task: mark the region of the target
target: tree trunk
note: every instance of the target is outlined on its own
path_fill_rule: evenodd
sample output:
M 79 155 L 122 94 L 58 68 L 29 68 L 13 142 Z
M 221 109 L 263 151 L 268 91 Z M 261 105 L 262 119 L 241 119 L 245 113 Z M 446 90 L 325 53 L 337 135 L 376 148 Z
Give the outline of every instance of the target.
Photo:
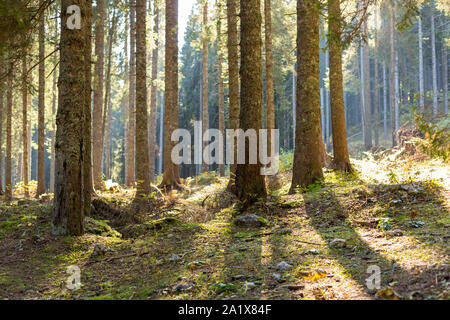
M 394 85 L 395 93 L 395 129 L 396 133 L 399 130 L 400 126 L 399 116 L 400 112 L 399 108 L 400 98 L 399 74 L 398 53 L 396 49 L 395 56 L 395 87 Z
M 111 132 L 110 128 L 111 116 L 111 76 L 112 54 L 112 50 L 115 37 L 116 20 L 116 16 L 115 3 L 112 8 L 113 14 L 109 31 L 108 40 L 108 59 L 106 75 L 106 82 L 105 87 L 106 89 L 104 103 L 104 145 L 105 155 L 104 166 L 105 178 L 106 180 L 111 179 L 111 172 L 110 168 L 111 160 Z
M 53 234 L 58 235 L 69 235 L 78 236 L 84 233 L 84 216 L 89 213 L 90 203 L 90 172 L 85 166 L 90 166 L 90 159 L 87 153 L 90 151 L 88 135 L 90 131 L 90 98 L 90 57 L 90 1 L 82 0 L 61 0 L 60 68 L 57 127 L 55 151 L 56 157 L 55 194 L 53 220 Z M 66 24 L 69 16 L 67 12 L 67 7 L 73 4 L 79 5 L 85 23 L 81 29 L 69 30 Z
M 379 107 L 380 103 L 379 90 L 379 86 L 378 51 L 378 23 L 376 23 L 374 34 L 375 41 L 374 54 L 374 109 L 373 118 L 374 142 L 376 147 L 380 146 L 379 145 Z M 375 21 L 378 21 L 378 10 L 376 7 L 375 17 Z
M 202 37 L 202 69 L 202 127 L 203 125 L 202 133 L 202 137 L 208 129 L 208 122 L 209 118 L 208 107 L 208 25 L 207 27 L 208 19 L 208 0 L 202 0 L 203 4 L 203 14 Z M 202 168 L 203 172 L 209 172 L 209 167 L 208 165 L 202 158 L 203 162 Z M 205 149 L 209 142 L 203 141 L 203 149 Z
M 124 99 L 123 109 L 124 125 L 124 137 L 123 141 L 124 147 L 124 184 L 127 185 L 128 183 L 128 163 L 129 159 L 128 146 L 128 121 L 129 117 L 128 113 L 129 109 L 129 92 L 124 91 L 123 99 Z M 125 37 L 124 46 L 125 56 L 124 58 L 125 80 L 126 78 L 124 88 L 129 87 L 129 79 L 128 68 L 129 64 L 128 55 L 128 20 L 126 14 L 124 18 L 125 20 Z
M 241 53 L 241 64 L 240 75 L 241 79 L 240 116 L 240 128 L 245 131 L 252 129 L 258 131 L 262 129 L 262 121 L 261 117 L 262 105 L 262 71 L 261 60 L 262 56 L 261 51 L 262 47 L 261 32 L 262 19 L 259 0 L 240 1 L 241 33 L 241 39 L 240 43 Z M 244 209 L 259 198 L 266 196 L 265 180 L 261 173 L 262 166 L 258 158 L 255 164 L 250 164 L 249 147 L 250 142 L 245 144 L 245 164 L 237 164 L 236 179 L 237 196 L 244 204 Z M 257 151 L 261 146 L 259 141 Z
M 394 3 L 392 2 L 395 0 L 390 0 L 389 3 L 390 27 L 390 90 L 391 112 L 391 124 L 392 142 L 392 146 L 395 147 L 396 145 L 396 131 L 395 122 L 396 124 L 395 107 L 396 104 L 395 99 L 395 57 L 395 39 L 394 35 L 395 31 Z
M 372 147 L 372 134 L 371 129 L 372 125 L 371 116 L 371 101 L 370 78 L 371 78 L 370 73 L 370 59 L 369 54 L 368 43 L 363 43 L 363 52 L 364 84 L 364 90 L 365 94 L 364 96 L 365 100 L 364 107 L 364 125 L 365 137 L 364 142 L 365 150 L 370 150 Z M 367 21 L 365 21 L 363 26 L 366 39 L 368 39 L 368 30 Z
M 436 55 L 435 24 L 435 19 L 433 15 L 431 17 L 431 34 L 432 56 L 432 68 L 433 90 L 433 115 L 436 116 L 438 112 L 438 95 L 437 74 L 437 59 Z
M 135 95 L 136 57 L 135 51 L 136 45 L 136 37 L 135 4 L 135 0 L 130 0 L 130 62 L 129 85 L 129 93 L 128 116 L 128 146 L 127 144 L 128 152 L 127 180 L 126 184 L 130 187 L 134 186 L 135 180 Z
M 418 21 L 418 26 L 419 48 L 419 83 L 420 105 L 420 113 L 423 114 L 425 110 L 425 99 L 424 76 L 423 55 L 423 36 L 422 23 L 422 19 L 420 15 L 419 14 Z
M 343 94 L 342 51 L 341 34 L 341 17 L 340 0 L 328 0 L 328 9 L 330 40 L 330 69 L 329 73 L 331 114 L 332 126 L 333 144 L 334 158 L 332 164 L 332 168 L 348 172 L 352 172 L 349 156 L 347 142 L 345 115 L 345 108 Z
M 148 195 L 150 191 L 149 162 L 148 155 L 148 122 L 147 99 L 147 72 L 146 37 L 146 0 L 136 0 L 136 149 L 140 151 L 136 153 L 137 192 L 135 197 L 140 197 L 144 195 Z
M 105 0 L 97 0 L 96 15 L 95 19 L 96 23 L 95 32 L 95 53 L 96 59 L 94 77 L 94 97 L 93 120 L 93 145 L 92 150 L 93 154 L 93 175 L 94 187 L 101 190 L 102 174 L 103 137 L 102 127 L 103 115 L 103 90 L 104 82 L 103 84 L 104 74 L 104 35 L 105 13 Z
M 50 192 L 54 194 L 55 172 L 55 149 L 56 129 L 56 125 L 54 121 L 52 121 L 51 144 L 51 153 L 50 176 Z M 57 84 L 57 73 L 56 68 L 53 72 L 53 76 L 52 99 L 52 115 L 56 115 L 56 108 L 57 96 L 56 98 L 57 90 L 56 86 Z M 54 61 L 56 65 L 57 62 L 57 53 L 55 50 L 54 57 Z
M 171 189 L 178 188 L 180 182 L 178 165 L 174 164 L 171 159 L 172 148 L 177 144 L 171 141 L 172 132 L 178 128 L 178 0 L 166 0 L 166 36 L 165 72 L 165 99 L 164 132 L 164 174 L 161 186 L 166 189 Z
M 159 0 L 154 0 L 154 28 L 153 30 L 154 44 L 152 52 L 152 72 L 151 77 L 152 85 L 151 83 L 150 104 L 150 115 L 149 138 L 149 162 L 150 182 L 154 182 L 155 178 L 155 167 L 156 145 L 156 125 L 157 103 L 158 90 L 156 85 L 158 76 L 158 65 L 159 43 Z
M 297 187 L 305 187 L 314 183 L 323 178 L 322 166 L 320 118 L 320 83 L 319 76 L 320 72 L 319 63 L 319 8 L 312 2 L 305 0 L 297 0 L 297 105 L 295 146 L 292 183 L 290 192 L 294 193 Z
M 0 82 L 0 195 L 3 195 L 3 142 L 3 126 L 4 104 L 4 88 L 5 90 L 4 81 Z M 3 54 L 0 54 L 0 74 L 3 74 L 4 70 L 4 67 Z
M 383 116 L 384 134 L 384 138 L 387 139 L 388 135 L 387 117 L 387 113 L 388 107 L 387 109 L 388 104 L 387 95 L 387 86 L 386 67 L 386 63 L 384 60 L 383 65 Z
M 443 90 L 444 98 L 443 96 L 444 102 L 444 114 L 447 115 L 448 113 L 448 51 L 446 43 L 443 42 L 442 55 L 443 75 Z
M 227 0 L 227 10 L 228 38 L 227 42 L 228 56 L 229 89 L 229 121 L 230 129 L 237 130 L 239 126 L 240 98 L 239 87 L 239 56 L 237 18 L 237 7 L 236 0 Z M 228 190 L 235 191 L 236 164 L 231 164 L 230 169 L 230 180 L 228 186 Z M 234 151 L 236 160 L 236 147 Z
M 28 148 L 28 94 L 27 82 L 28 78 L 27 71 L 28 73 L 27 64 L 27 52 L 24 52 L 22 59 L 22 148 L 23 146 L 22 154 L 23 176 L 24 192 L 24 196 L 28 198 L 29 196 L 29 192 L 28 169 L 29 165 Z
M 9 202 L 12 200 L 12 160 L 11 156 L 12 124 L 12 115 L 13 93 L 13 73 L 14 65 L 12 61 L 9 62 L 7 81 L 7 93 L 6 116 L 6 152 L 5 175 L 5 200 Z
M 224 134 L 224 83 L 222 75 L 223 69 L 223 61 L 222 42 L 221 44 L 222 38 L 222 29 L 221 18 L 222 6 L 220 0 L 218 3 L 217 31 L 217 35 L 218 57 L 218 102 L 219 124 L 219 130 L 223 136 Z M 219 175 L 224 177 L 225 173 L 225 166 L 222 160 L 219 164 Z M 224 145 L 220 143 L 220 151 L 221 155 L 219 157 L 220 159 L 224 159 L 223 154 L 224 156 Z
M 271 148 L 272 142 L 272 132 L 271 130 L 275 129 L 275 121 L 274 98 L 274 70 L 273 61 L 272 38 L 272 28 L 271 5 L 271 0 L 264 0 L 265 26 L 265 47 L 266 69 L 266 91 L 267 119 L 268 141 L 268 154 L 270 155 Z
M 46 192 L 45 177 L 45 107 L 45 42 L 45 37 L 44 14 L 41 14 L 39 21 L 39 81 L 38 108 L 38 169 L 38 181 L 37 192 L 36 196 L 38 197 Z M 43 4 L 43 0 L 40 1 L 41 5 Z M 26 175 L 29 173 L 25 172 L 23 173 Z

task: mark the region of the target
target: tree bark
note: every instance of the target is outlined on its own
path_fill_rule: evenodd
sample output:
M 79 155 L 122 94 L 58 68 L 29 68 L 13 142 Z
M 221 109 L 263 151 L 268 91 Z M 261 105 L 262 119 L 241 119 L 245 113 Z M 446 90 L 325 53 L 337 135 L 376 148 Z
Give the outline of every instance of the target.
M 103 144 L 102 122 L 103 120 L 103 110 L 104 62 L 104 35 L 105 13 L 105 0 L 97 0 L 96 15 L 95 19 L 96 23 L 95 32 L 95 53 L 96 59 L 94 77 L 94 91 L 93 124 L 93 145 L 92 149 L 93 163 L 93 180 L 95 189 L 101 189 L 102 185 L 102 166 Z
M 0 195 L 3 195 L 3 147 L 3 127 L 4 107 L 4 90 L 5 88 L 3 80 L 0 84 Z M 4 67 L 3 54 L 0 54 L 0 74 L 3 74 L 4 70 Z
M 104 151 L 105 154 L 104 165 L 105 180 L 111 179 L 111 172 L 110 168 L 111 162 L 111 132 L 110 128 L 111 116 L 111 110 L 112 106 L 111 101 L 111 78 L 112 56 L 112 50 L 115 39 L 116 15 L 115 2 L 112 8 L 113 12 L 108 38 L 108 59 L 106 75 L 106 80 L 105 87 L 106 89 L 104 103 Z
M 51 153 L 50 176 L 50 192 L 54 194 L 55 172 L 55 150 L 56 128 L 56 124 L 53 120 L 52 122 L 51 143 Z M 57 73 L 56 68 L 53 72 L 53 76 L 52 97 L 52 115 L 56 116 L 57 90 Z M 56 65 L 57 62 L 57 53 L 55 50 L 54 57 L 54 61 Z
M 437 74 L 437 60 L 436 56 L 435 23 L 435 19 L 433 14 L 431 17 L 431 34 L 432 56 L 432 68 L 433 90 L 433 115 L 436 116 L 438 112 L 438 95 Z
M 419 48 L 419 83 L 420 105 L 420 113 L 423 114 L 425 110 L 425 95 L 424 80 L 424 76 L 423 55 L 423 36 L 422 23 L 422 19 L 420 15 L 419 14 L 418 21 L 418 26 Z
M 8 202 L 12 200 L 12 160 L 11 156 L 12 124 L 12 115 L 13 93 L 13 73 L 14 65 L 11 60 L 8 67 L 7 84 L 7 91 L 6 114 L 6 147 L 5 180 L 5 200 Z
M 136 0 L 136 73 L 136 149 L 140 151 L 136 153 L 136 159 L 137 187 L 136 198 L 150 194 L 149 158 L 148 160 L 148 122 L 147 99 L 147 74 L 146 37 L 146 0 Z
M 153 30 L 154 44 L 152 52 L 152 68 L 151 79 L 150 108 L 150 115 L 149 138 L 149 162 L 150 182 L 155 182 L 155 168 L 156 146 L 156 125 L 157 103 L 158 90 L 156 85 L 158 76 L 159 44 L 159 0 L 154 0 L 154 28 Z
M 444 110 L 444 114 L 447 115 L 448 113 L 448 51 L 447 46 L 445 42 L 443 42 L 442 55 L 443 75 L 443 88 Z
M 241 62 L 240 75 L 241 79 L 240 114 L 240 128 L 245 131 L 253 128 L 257 132 L 262 129 L 262 121 L 261 117 L 262 105 L 262 70 L 261 61 L 262 55 L 261 50 L 262 46 L 261 29 L 262 19 L 259 0 L 240 1 L 241 33 L 241 39 L 240 43 L 241 53 Z M 249 158 L 249 143 L 245 143 L 245 164 L 237 164 L 236 181 L 237 196 L 244 203 L 243 210 L 259 198 L 266 196 L 265 180 L 261 173 L 262 166 L 258 158 L 257 164 L 250 164 Z M 257 150 L 261 149 L 260 141 L 257 145 Z
M 128 187 L 134 186 L 135 182 L 135 93 L 136 85 L 135 87 L 136 65 L 136 56 L 135 52 L 136 44 L 136 37 L 135 4 L 135 0 L 130 0 L 130 56 L 129 91 L 128 118 L 128 137 L 127 146 L 128 150 L 127 177 L 127 181 L 126 183 Z
M 319 10 L 315 3 L 307 0 L 297 0 L 297 7 L 297 106 L 295 147 L 294 158 L 292 183 L 290 192 L 295 193 L 297 187 L 305 187 L 314 183 L 323 178 L 322 166 L 320 118 L 320 83 L 319 76 L 320 72 L 319 63 Z
M 348 152 L 345 115 L 345 109 L 343 93 L 342 53 L 341 30 L 341 17 L 340 0 L 328 0 L 328 21 L 330 36 L 330 70 L 329 74 L 332 129 L 334 158 L 332 164 L 332 168 L 348 172 L 352 171 Z
M 27 82 L 28 78 L 27 71 L 28 73 L 27 60 L 27 52 L 24 52 L 22 59 L 22 148 L 23 146 L 22 154 L 23 176 L 24 192 L 24 196 L 28 198 L 29 196 L 29 191 L 28 170 L 29 166 L 28 143 L 28 107 L 29 103 L 28 98 L 28 91 Z
M 227 20 L 228 28 L 227 32 L 228 36 L 227 42 L 228 56 L 229 89 L 229 121 L 230 129 L 237 130 L 239 126 L 240 98 L 239 87 L 239 46 L 238 42 L 237 13 L 237 7 L 236 0 L 227 0 Z M 228 190 L 235 191 L 236 164 L 231 164 L 230 169 L 230 180 L 228 186 Z M 236 147 L 234 151 L 236 158 Z
M 170 189 L 179 188 L 180 179 L 179 178 L 179 170 L 178 165 L 174 164 L 171 159 L 172 150 L 176 144 L 170 140 L 173 132 L 178 126 L 178 0 L 166 0 L 166 30 L 165 35 L 166 49 L 165 60 L 165 89 L 164 134 L 164 174 L 161 186 L 166 189 Z
M 45 41 L 45 37 L 44 14 L 42 13 L 39 19 L 39 83 L 38 106 L 38 169 L 38 181 L 37 192 L 36 196 L 38 197 L 46 192 L 45 177 Z M 39 2 L 43 5 L 43 0 Z M 23 173 L 26 175 L 29 173 L 25 172 Z
M 396 121 L 395 110 L 396 101 L 395 96 L 395 36 L 394 38 L 395 30 L 394 4 L 392 0 L 390 0 L 389 3 L 390 28 L 390 90 L 391 112 L 391 126 L 392 142 L 392 146 L 395 147 L 396 145 L 396 129 L 395 125 Z
M 218 56 L 218 101 L 219 123 L 219 130 L 224 136 L 224 83 L 222 75 L 223 69 L 223 59 L 222 42 L 221 44 L 222 38 L 222 23 L 221 18 L 222 6 L 220 0 L 218 3 L 217 32 L 217 36 Z M 225 166 L 223 162 L 221 162 L 218 167 L 219 167 L 219 175 L 224 177 L 225 173 Z M 223 143 L 220 146 L 220 151 L 223 155 L 219 158 L 223 159 L 224 149 Z
M 203 14 L 202 37 L 202 99 L 202 137 L 208 129 L 208 120 L 209 116 L 208 109 L 208 25 L 207 27 L 208 19 L 208 0 L 202 0 L 203 4 Z M 203 172 L 208 172 L 209 168 L 208 164 L 202 159 L 203 164 L 202 167 Z M 203 141 L 203 149 L 205 149 L 209 142 Z
M 265 44 L 266 66 L 266 103 L 268 139 L 268 154 L 270 155 L 272 140 L 273 139 L 271 130 L 275 129 L 275 120 L 274 97 L 274 74 L 272 40 L 272 28 L 271 5 L 271 0 L 264 0 L 265 26 Z
M 91 3 L 86 0 L 61 0 L 60 66 L 59 91 L 55 152 L 56 156 L 55 193 L 53 219 L 53 235 L 69 235 L 78 236 L 84 233 L 84 216 L 89 213 L 90 204 L 91 180 L 90 171 L 85 167 L 91 165 L 89 156 L 90 148 L 90 121 L 90 83 L 90 36 L 91 21 L 90 17 Z M 82 18 L 85 23 L 81 29 L 69 30 L 67 26 L 68 17 L 67 8 L 75 3 L 80 9 Z
M 365 134 L 364 145 L 366 151 L 372 149 L 372 132 L 371 127 L 372 129 L 371 112 L 371 101 L 370 78 L 371 78 L 370 73 L 370 59 L 369 54 L 368 43 L 363 43 L 363 57 L 364 79 L 364 93 L 365 91 L 364 97 L 365 101 L 364 106 L 364 128 Z M 365 21 L 363 25 L 364 33 L 368 40 L 368 30 L 367 21 Z

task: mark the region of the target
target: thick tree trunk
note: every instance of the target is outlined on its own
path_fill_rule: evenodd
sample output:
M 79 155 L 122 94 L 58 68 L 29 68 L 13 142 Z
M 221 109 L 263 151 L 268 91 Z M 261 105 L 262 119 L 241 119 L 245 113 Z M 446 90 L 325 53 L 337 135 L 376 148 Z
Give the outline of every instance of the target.
M 93 119 L 93 144 L 92 148 L 93 164 L 93 175 L 94 187 L 101 190 L 102 174 L 103 137 L 102 127 L 103 109 L 104 63 L 104 35 L 105 13 L 105 0 L 97 0 L 96 15 L 95 19 L 96 23 L 95 32 L 95 52 L 96 60 L 94 76 L 94 96 Z
M 208 0 L 202 0 L 203 4 L 203 13 L 202 36 L 202 128 L 202 137 L 208 129 L 208 122 L 209 118 L 208 107 L 208 25 Z M 208 172 L 209 168 L 208 164 L 203 160 L 202 168 L 203 172 Z M 203 141 L 203 149 L 205 149 L 208 144 L 208 142 Z
M 350 162 L 347 143 L 347 139 L 345 117 L 345 108 L 343 94 L 342 54 L 341 35 L 341 17 L 340 0 L 328 0 L 328 10 L 330 39 L 330 70 L 329 74 L 330 92 L 331 112 L 333 143 L 334 158 L 331 166 L 335 169 L 341 170 L 347 172 L 351 172 L 352 170 Z
M 130 187 L 134 186 L 135 182 L 135 96 L 136 56 L 135 52 L 136 44 L 136 37 L 135 4 L 135 0 L 130 0 L 130 62 L 129 85 L 129 93 L 128 116 L 128 136 L 127 147 L 128 151 L 127 174 L 127 180 L 126 184 Z
M 425 110 L 425 95 L 424 80 L 424 76 L 423 55 L 423 36 L 422 23 L 422 19 L 420 15 L 419 14 L 418 21 L 418 26 L 419 48 L 419 83 L 420 105 L 420 113 L 423 114 Z
M 77 236 L 84 233 L 84 216 L 89 213 L 91 185 L 89 181 L 91 180 L 90 171 L 86 167 L 91 165 L 89 156 L 90 134 L 90 100 L 90 57 L 90 1 L 82 0 L 61 0 L 61 7 L 60 69 L 59 90 L 56 143 L 55 148 L 56 157 L 55 194 L 53 220 L 53 234 L 58 235 L 72 235 Z M 80 29 L 69 30 L 67 26 L 68 17 L 67 8 L 75 3 L 80 8 L 82 17 L 84 17 L 85 25 Z
M 217 32 L 218 59 L 218 101 L 219 123 L 219 130 L 223 136 L 224 134 L 224 83 L 222 75 L 223 69 L 223 59 L 222 42 L 221 44 L 222 38 L 222 23 L 221 18 L 222 6 L 220 2 L 218 2 Z M 219 176 L 225 176 L 225 166 L 223 160 L 219 165 Z M 220 143 L 220 151 L 221 155 L 219 157 L 220 159 L 224 159 L 223 154 L 224 156 L 224 145 Z
M 292 183 L 290 192 L 295 193 L 297 187 L 305 187 L 314 183 L 323 178 L 322 165 L 320 118 L 320 83 L 319 76 L 320 72 L 319 63 L 319 10 L 315 3 L 305 0 L 297 0 L 297 7 L 297 88 L 297 106 L 295 146 Z
M 395 0 L 389 0 L 390 32 L 390 90 L 391 112 L 391 124 L 392 144 L 394 148 L 396 145 L 396 129 L 395 125 L 396 121 L 395 110 L 396 101 L 395 96 L 395 36 L 394 38 L 395 30 L 394 3 L 392 2 Z
M 23 174 L 24 194 L 25 197 L 29 197 L 29 190 L 28 171 L 29 167 L 28 140 L 28 107 L 29 103 L 28 98 L 28 93 L 27 82 L 28 78 L 27 71 L 28 73 L 27 60 L 27 54 L 25 51 L 22 60 L 22 148 L 23 146 L 22 155 Z
M 171 159 L 172 148 L 177 144 L 171 141 L 172 132 L 178 128 L 178 0 L 166 0 L 166 32 L 165 77 L 165 97 L 164 132 L 164 173 L 163 180 L 161 184 L 162 187 L 168 189 L 178 188 L 180 182 L 178 165 L 174 164 Z
M 4 81 L 0 82 L 0 195 L 3 195 L 3 142 L 3 126 L 4 104 L 4 88 L 5 90 Z M 0 74 L 3 74 L 4 70 L 4 66 L 3 55 L 2 53 L 0 56 Z
M 436 51 L 435 20 L 434 15 L 432 15 L 431 18 L 431 34 L 432 56 L 432 68 L 433 90 L 433 115 L 437 115 L 438 111 L 438 95 L 437 74 L 437 62 Z
M 45 41 L 45 37 L 44 14 L 41 14 L 39 21 L 39 83 L 38 106 L 38 175 L 38 181 L 37 192 L 36 196 L 38 197 L 46 192 L 45 177 Z M 25 172 L 24 174 L 26 175 L 29 173 Z M 44 2 L 41 0 L 41 4 Z
M 136 73 L 136 149 L 140 151 L 136 153 L 137 192 L 135 196 L 139 197 L 150 194 L 150 189 L 149 163 L 148 154 L 148 122 L 147 99 L 147 74 L 146 37 L 146 0 L 136 0 Z
M 253 128 L 257 133 L 262 127 L 262 121 L 261 117 L 262 105 L 262 70 L 261 61 L 262 55 L 261 51 L 262 47 L 261 30 L 262 19 L 259 0 L 240 1 L 241 33 L 241 39 L 240 43 L 241 53 L 241 62 L 240 75 L 241 79 L 240 116 L 240 128 L 245 131 Z M 244 209 L 259 198 L 266 197 L 265 180 L 261 173 L 262 166 L 259 160 L 254 164 L 250 164 L 249 147 L 250 140 L 245 146 L 245 164 L 237 164 L 236 181 L 237 196 L 244 204 Z M 261 149 L 260 141 L 257 145 L 257 150 Z
M 13 93 L 13 73 L 14 65 L 11 60 L 8 67 L 7 86 L 6 118 L 6 144 L 5 183 L 5 200 L 9 202 L 12 198 L 12 160 L 11 156 L 12 136 L 12 115 Z
M 158 90 L 156 85 L 158 76 L 158 72 L 159 38 L 159 0 L 154 0 L 154 28 L 153 30 L 154 44 L 152 52 L 152 67 L 151 80 L 150 107 L 149 144 L 149 164 L 150 182 L 154 183 L 155 179 L 155 168 L 156 146 L 156 124 L 157 106 L 157 102 Z
M 227 10 L 228 38 L 227 42 L 228 56 L 229 89 L 229 121 L 230 129 L 237 130 L 239 126 L 240 98 L 239 89 L 239 52 L 237 20 L 237 7 L 236 0 L 227 0 Z M 235 185 L 236 169 L 237 168 L 236 164 L 231 164 L 230 169 L 230 181 L 228 185 L 228 190 L 234 190 Z M 236 147 L 234 151 L 236 158 Z

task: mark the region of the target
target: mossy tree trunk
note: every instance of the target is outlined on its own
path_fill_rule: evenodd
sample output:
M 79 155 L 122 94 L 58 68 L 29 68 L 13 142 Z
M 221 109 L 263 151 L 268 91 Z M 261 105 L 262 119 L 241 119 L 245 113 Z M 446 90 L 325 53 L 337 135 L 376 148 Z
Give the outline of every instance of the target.
M 166 22 L 165 43 L 166 47 L 165 62 L 165 89 L 164 96 L 165 100 L 164 121 L 164 174 L 161 188 L 170 189 L 178 188 L 180 183 L 179 174 L 179 167 L 171 161 L 172 148 L 177 144 L 171 141 L 171 137 L 174 130 L 178 129 L 178 0 L 166 0 Z
M 262 70 L 261 61 L 262 55 L 261 50 L 262 46 L 261 29 L 262 19 L 259 0 L 240 1 L 241 33 L 241 39 L 240 43 L 241 53 L 241 62 L 240 75 L 241 79 L 240 114 L 240 128 L 246 131 L 250 129 L 254 129 L 258 132 L 262 127 L 262 120 L 261 116 L 262 108 Z M 262 166 L 258 158 L 257 164 L 250 164 L 249 158 L 249 140 L 245 147 L 245 164 L 238 164 L 236 174 L 236 189 L 238 198 L 244 203 L 244 209 L 260 198 L 266 196 L 265 180 L 261 173 Z M 261 147 L 259 142 L 257 150 Z
M 27 53 L 25 49 L 22 59 L 22 146 L 23 150 L 22 155 L 23 175 L 24 191 L 24 196 L 29 198 L 29 191 L 28 170 L 29 166 L 28 145 L 28 107 L 29 103 L 28 98 L 29 97 L 28 92 L 27 82 L 28 78 L 27 71 L 28 73 L 27 60 Z
M 316 1 L 302 0 L 297 0 L 297 81 L 296 118 L 296 129 L 292 184 L 290 192 L 294 193 L 297 187 L 305 187 L 314 183 L 323 178 L 322 165 L 320 117 L 320 83 L 319 76 L 320 72 L 319 65 L 319 10 Z
M 154 44 L 152 52 L 152 68 L 151 79 L 150 108 L 149 143 L 149 163 L 150 181 L 154 183 L 155 174 L 156 140 L 156 124 L 157 104 L 157 100 L 158 90 L 156 84 L 157 83 L 158 71 L 159 40 L 159 0 L 154 0 L 154 28 L 153 30 Z
M 219 123 L 219 130 L 223 135 L 224 133 L 224 83 L 222 75 L 223 69 L 223 59 L 222 42 L 221 44 L 222 38 L 222 23 L 221 18 L 222 6 L 220 0 L 218 3 L 217 31 L 217 35 L 218 57 L 218 101 Z M 224 177 L 225 173 L 225 166 L 222 162 L 219 165 L 219 175 Z M 221 149 L 220 152 L 224 152 L 224 145 L 220 145 Z
M 202 0 L 203 10 L 202 36 L 202 137 L 208 129 L 208 115 L 209 117 L 208 108 L 208 0 Z M 203 161 L 202 169 L 204 173 L 205 172 L 209 171 L 209 167 L 207 163 Z M 208 143 L 203 141 L 204 150 Z
M 4 106 L 4 88 L 5 90 L 4 81 L 0 82 L 0 195 L 3 195 L 3 151 L 2 153 L 3 147 L 3 128 Z M 0 55 L 0 74 L 3 74 L 4 70 L 4 66 L 3 55 Z
M 130 58 L 129 81 L 129 92 L 128 115 L 128 130 L 127 149 L 128 156 L 127 167 L 127 178 L 126 185 L 130 187 L 134 186 L 135 180 L 135 87 L 136 65 L 136 56 L 135 52 L 136 44 L 136 37 L 135 4 L 135 0 L 130 0 Z
M 328 20 L 330 40 L 329 51 L 329 59 L 330 67 L 329 74 L 331 115 L 334 158 L 330 167 L 347 172 L 352 171 L 348 150 L 346 128 L 343 84 L 342 61 L 341 19 L 340 0 L 328 0 Z
M 38 179 L 37 193 L 36 196 L 38 197 L 46 192 L 45 177 L 45 75 L 45 30 L 44 13 L 42 13 L 39 18 L 39 31 L 38 38 L 39 44 L 39 72 L 38 117 Z M 24 171 L 24 176 L 28 174 L 27 171 Z M 43 0 L 39 1 L 43 5 Z
M 275 120 L 274 97 L 274 72 L 273 61 L 272 38 L 272 29 L 271 6 L 271 0 L 264 0 L 265 24 L 265 41 L 266 75 L 266 91 L 267 119 L 268 139 L 268 149 L 269 155 L 271 150 L 272 140 L 271 130 L 275 128 Z
M 93 163 L 93 175 L 94 187 L 101 190 L 102 174 L 103 137 L 102 127 L 103 117 L 104 69 L 104 46 L 105 4 L 105 0 L 97 0 L 96 14 L 95 21 L 96 25 L 95 30 L 95 53 L 96 59 L 94 77 L 94 85 L 93 128 L 92 135 L 93 133 L 93 145 L 92 149 Z
M 136 86 L 136 148 L 139 152 L 136 153 L 137 192 L 135 196 L 139 197 L 150 194 L 149 160 L 148 157 L 148 123 L 147 100 L 147 71 L 146 36 L 146 0 L 136 0 Z
M 229 87 L 229 121 L 230 129 L 237 130 L 239 126 L 240 98 L 239 89 L 239 53 L 238 36 L 237 19 L 238 17 L 236 0 L 227 0 L 227 20 L 228 28 L 227 33 L 228 37 L 227 41 L 228 59 Z M 231 164 L 230 169 L 230 181 L 228 185 L 228 190 L 235 191 L 236 164 Z M 232 152 L 236 153 L 236 149 Z
M 53 213 L 53 234 L 58 235 L 71 235 L 78 236 L 84 233 L 84 215 L 89 214 L 90 206 L 91 182 L 90 133 L 90 106 L 91 81 L 90 36 L 91 20 L 90 16 L 91 2 L 86 0 L 61 0 L 60 68 L 58 109 L 57 114 L 57 128 L 55 150 L 56 159 L 54 212 Z M 81 29 L 70 30 L 67 26 L 68 16 L 67 7 L 74 4 L 80 8 L 82 21 L 85 22 Z

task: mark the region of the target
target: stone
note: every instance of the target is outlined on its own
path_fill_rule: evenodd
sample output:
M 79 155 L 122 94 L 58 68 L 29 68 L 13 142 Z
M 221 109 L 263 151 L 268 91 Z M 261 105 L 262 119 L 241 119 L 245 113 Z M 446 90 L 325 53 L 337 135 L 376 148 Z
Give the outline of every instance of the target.
M 280 235 L 283 235 L 292 234 L 292 230 L 284 228 L 279 230 L 274 234 Z
M 262 218 L 254 214 L 247 214 L 238 217 L 234 219 L 234 223 L 236 226 L 245 227 L 262 227 L 267 225 L 267 222 Z
M 276 269 L 280 271 L 288 271 L 293 268 L 292 267 L 291 265 L 284 261 L 280 262 L 277 266 Z
M 281 283 L 286 281 L 282 276 L 282 275 L 278 273 L 274 273 L 273 275 L 272 273 L 272 278 L 278 282 Z
M 332 248 L 344 248 L 346 245 L 346 240 L 342 239 L 333 239 L 335 240 L 331 241 L 330 246 Z
M 403 231 L 399 229 L 394 229 L 396 230 L 391 230 L 386 232 L 386 235 L 393 237 L 399 236 L 403 236 Z
M 253 282 L 246 282 L 245 284 L 244 282 L 243 288 L 247 291 L 253 290 L 256 286 L 257 285 Z
M 168 261 L 172 262 L 181 260 L 181 256 L 177 255 L 178 254 L 174 254 L 170 257 L 169 257 Z

